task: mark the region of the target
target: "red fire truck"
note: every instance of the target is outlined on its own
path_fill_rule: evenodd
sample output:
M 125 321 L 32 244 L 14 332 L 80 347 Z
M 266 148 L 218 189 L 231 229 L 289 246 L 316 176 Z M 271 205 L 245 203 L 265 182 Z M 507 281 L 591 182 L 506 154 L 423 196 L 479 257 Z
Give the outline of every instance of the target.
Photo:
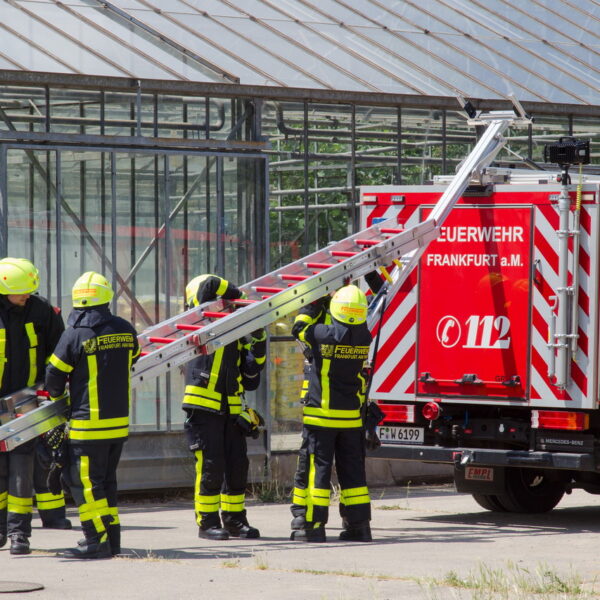
M 574 174 L 572 187 L 567 167 L 563 172 L 505 170 L 489 168 L 475 186 L 468 187 L 446 219 L 438 238 L 433 240 L 384 313 L 370 395 L 387 414 L 378 431 L 383 445 L 375 456 L 454 465 L 456 490 L 470 493 L 481 506 L 492 511 L 541 512 L 551 510 L 573 487 L 600 494 L 599 326 L 598 319 L 600 221 L 599 217 L 600 177 Z M 438 178 L 432 185 L 363 187 L 361 191 L 362 220 L 365 226 L 393 216 L 404 228 L 424 220 L 452 178 Z

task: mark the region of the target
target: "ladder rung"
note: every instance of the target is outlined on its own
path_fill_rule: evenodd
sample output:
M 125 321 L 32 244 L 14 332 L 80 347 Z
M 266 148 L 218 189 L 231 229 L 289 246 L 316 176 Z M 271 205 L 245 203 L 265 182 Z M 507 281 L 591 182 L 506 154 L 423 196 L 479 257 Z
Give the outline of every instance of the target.
M 244 299 L 240 298 L 240 299 L 231 300 L 230 302 L 236 305 L 238 305 L 242 306 L 252 304 L 257 302 L 257 300 L 251 299 Z
M 373 240 L 361 239 L 357 239 L 356 238 L 355 243 L 359 245 L 369 246 L 373 246 L 378 244 L 381 243 L 381 240 Z
M 286 288 L 281 288 L 262 286 L 257 286 L 254 288 L 257 292 L 274 294 L 281 292 Z
M 176 340 L 172 338 L 154 337 L 149 337 L 148 340 L 151 343 L 167 344 L 175 341 Z
M 202 328 L 203 327 L 199 325 L 185 324 L 178 324 L 177 323 L 176 328 L 180 330 L 185 330 L 194 331 Z
M 140 352 L 140 357 L 145 356 L 149 354 L 148 352 Z
M 383 228 L 379 231 L 382 233 L 391 234 L 398 234 L 403 232 L 403 230 L 401 229 Z
M 334 250 L 329 253 L 333 256 L 348 257 L 350 257 L 359 254 L 359 252 L 353 251 L 338 251 Z
M 208 311 L 203 311 L 202 314 L 204 317 L 213 318 L 222 318 L 227 316 L 231 314 L 231 313 L 222 312 Z
M 310 276 L 303 275 L 283 274 L 279 274 L 280 278 L 283 280 L 298 281 L 302 281 L 308 278 Z
M 306 267 L 312 269 L 326 269 L 336 265 L 326 263 L 309 262 L 304 264 Z

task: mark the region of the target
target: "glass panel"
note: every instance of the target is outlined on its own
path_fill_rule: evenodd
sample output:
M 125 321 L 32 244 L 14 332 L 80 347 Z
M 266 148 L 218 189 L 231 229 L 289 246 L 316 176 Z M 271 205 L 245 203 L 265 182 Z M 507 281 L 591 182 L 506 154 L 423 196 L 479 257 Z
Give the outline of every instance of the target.
M 57 26 L 53 27 L 54 21 L 61 23 L 60 19 L 56 19 L 57 13 L 57 7 L 53 5 L 36 4 L 34 8 L 23 7 L 15 8 L 7 3 L 2 3 L 3 21 L 9 23 L 11 27 L 24 37 L 42 41 L 45 48 L 51 49 L 52 54 L 63 63 L 68 65 L 67 70 L 80 73 L 91 73 L 101 75 L 116 75 L 125 76 L 129 74 L 125 69 L 119 67 L 116 62 L 110 63 L 104 59 L 91 47 L 86 48 L 85 40 L 70 40 Z M 81 29 L 78 22 L 69 34 L 77 36 L 77 32 Z M 28 67 L 33 70 L 43 70 L 34 64 Z
M 89 39 L 99 42 L 104 38 L 104 43 L 98 46 L 102 54 L 121 64 L 137 76 L 144 76 L 149 78 L 178 79 L 184 78 L 199 81 L 212 81 L 215 76 L 199 63 L 187 57 L 171 46 L 165 45 L 163 41 L 139 28 L 132 27 L 131 23 L 112 13 L 101 6 L 89 6 L 87 7 L 71 7 L 81 18 L 89 21 L 93 27 L 88 31 Z M 111 34 L 107 40 L 108 33 L 102 33 L 102 29 Z
M 95 91 L 50 89 L 50 105 L 51 131 L 57 133 L 90 134 L 100 134 L 100 93 Z M 43 114 L 38 117 L 43 123 Z
M 0 28 L 0 51 L 10 60 L 10 64 L 9 68 L 13 69 L 58 72 L 74 72 L 74 69 L 67 63 L 52 56 L 51 51 L 43 47 L 43 45 L 34 45 L 27 40 L 31 39 L 17 34 L 22 32 L 13 30 L 7 26 Z
M 56 222 L 55 210 L 56 206 L 56 156 L 54 152 L 36 151 L 29 154 L 29 158 L 23 150 L 7 150 L 7 193 L 8 213 L 7 217 L 8 243 L 7 256 L 29 258 L 39 270 L 41 280 L 39 293 L 50 300 L 55 306 L 61 306 L 62 302 L 56 286 L 57 278 L 56 251 L 57 247 Z
M 38 265 L 42 279 L 40 292 L 62 308 L 66 319 L 71 309 L 71 286 L 80 273 L 90 270 L 102 272 L 114 283 L 116 313 L 132 322 L 138 331 L 182 311 L 183 289 L 191 277 L 204 272 L 218 272 L 240 284 L 258 276 L 264 270 L 264 213 L 257 199 L 264 168 L 256 158 L 190 156 L 87 151 L 32 152 L 16 149 L 7 152 L 8 254 L 30 258 Z M 185 414 L 179 409 L 184 384 L 178 371 L 136 388 L 132 405 L 132 423 L 137 430 L 163 430 L 181 426 Z M 248 398 L 265 411 L 265 389 Z M 56 182 L 60 190 L 60 222 L 56 218 Z M 217 173 L 221 173 L 222 183 L 217 186 Z M 217 223 L 222 223 L 222 231 L 217 231 Z
M 567 116 L 559 116 L 555 117 L 547 115 L 540 115 L 534 122 L 532 128 L 532 160 L 537 163 L 544 163 L 543 152 L 546 143 L 556 141 L 559 137 L 569 135 L 569 121 Z
M 356 186 L 395 184 L 398 180 L 398 109 L 391 108 L 362 106 L 356 108 L 356 160 L 357 164 L 356 181 Z
M 45 120 L 47 111 L 45 90 L 41 88 L 19 87 L 0 86 L 0 104 L 3 108 L 6 119 L 0 119 L 0 129 L 15 129 L 19 131 L 45 131 L 46 125 Z
M 579 117 L 573 119 L 573 135 L 578 138 L 583 139 L 589 139 L 590 143 L 591 161 L 597 165 L 600 154 L 600 124 L 597 118 L 587 117 Z

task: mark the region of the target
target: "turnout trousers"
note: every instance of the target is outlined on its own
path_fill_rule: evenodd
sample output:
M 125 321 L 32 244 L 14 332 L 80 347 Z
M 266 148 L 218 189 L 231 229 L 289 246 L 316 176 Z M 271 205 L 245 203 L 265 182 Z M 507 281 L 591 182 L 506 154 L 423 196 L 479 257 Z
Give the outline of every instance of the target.
M 33 475 L 36 440 L 32 440 L 9 452 L 0 452 L 0 532 L 9 536 L 19 534 L 27 537 L 31 537 L 31 526 L 33 507 Z
M 357 428 L 349 429 L 311 428 L 304 426 L 302 434 L 302 443 L 299 453 L 291 511 L 294 517 L 304 517 L 307 524 L 317 526 L 326 524 L 328 520 L 332 468 L 335 463 L 338 480 L 341 488 L 339 510 L 345 527 L 358 523 L 371 520 L 370 498 L 366 484 L 365 461 L 364 430 Z
M 189 446 L 195 457 L 195 512 L 197 524 L 203 529 L 221 526 L 220 509 L 224 525 L 245 518 L 245 493 L 247 482 L 249 463 L 247 456 L 247 442 L 243 431 L 235 423 L 236 416 L 223 415 L 202 410 L 194 410 L 185 425 Z
M 57 522 L 64 521 L 66 514 L 65 500 L 63 491 L 57 495 L 51 493 L 47 486 L 47 479 L 51 464 L 52 458 L 50 451 L 42 442 L 37 444 L 34 460 L 33 480 L 37 509 L 41 520 L 44 525 L 50 525 Z
M 78 509 L 82 528 L 86 540 L 93 542 L 102 542 L 113 535 L 113 527 L 120 531 L 120 524 L 117 506 L 117 482 L 116 473 L 124 442 L 120 441 L 96 443 L 78 443 L 69 441 L 69 463 L 63 474 Z

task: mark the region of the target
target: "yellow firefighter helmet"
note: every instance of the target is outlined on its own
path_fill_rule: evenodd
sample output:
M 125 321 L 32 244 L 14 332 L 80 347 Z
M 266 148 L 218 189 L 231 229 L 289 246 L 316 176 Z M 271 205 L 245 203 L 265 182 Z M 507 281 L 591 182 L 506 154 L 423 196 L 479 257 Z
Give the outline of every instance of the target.
M 366 321 L 368 304 L 364 292 L 354 285 L 347 285 L 337 291 L 332 298 L 330 305 L 330 311 L 333 318 L 343 323 L 353 325 L 364 323 Z
M 39 286 L 39 273 L 36 267 L 29 260 L 22 258 L 14 258 L 8 257 L 0 260 L 0 294 L 7 295 L 15 295 L 30 294 L 36 291 Z
M 72 299 L 73 307 L 78 308 L 84 308 L 102 305 L 108 303 L 112 300 L 114 293 L 110 282 L 102 275 L 96 272 L 90 271 L 81 275 L 75 283 L 72 289 Z

